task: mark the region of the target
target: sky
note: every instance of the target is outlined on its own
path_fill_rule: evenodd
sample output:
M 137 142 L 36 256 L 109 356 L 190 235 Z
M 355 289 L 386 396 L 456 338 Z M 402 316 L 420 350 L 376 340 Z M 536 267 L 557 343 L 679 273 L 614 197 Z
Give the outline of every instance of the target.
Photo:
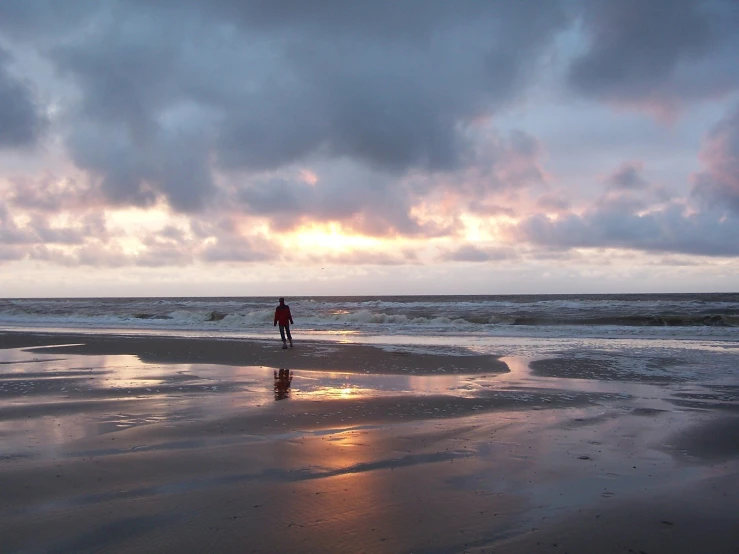
M 739 2 L 732 0 L 376 0 L 369 2 L 334 0 L 3 0 L 0 4 L 0 297 L 99 296 L 186 296 L 585 293 L 739 291 Z

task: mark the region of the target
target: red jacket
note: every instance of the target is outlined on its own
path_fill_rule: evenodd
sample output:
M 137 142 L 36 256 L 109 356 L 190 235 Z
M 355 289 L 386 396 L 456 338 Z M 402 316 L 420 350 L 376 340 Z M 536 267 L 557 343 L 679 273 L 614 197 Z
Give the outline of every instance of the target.
M 275 312 L 274 321 L 275 326 L 279 321 L 279 324 L 285 326 L 289 323 L 293 323 L 293 321 L 290 310 L 288 305 L 284 304 L 277 307 Z

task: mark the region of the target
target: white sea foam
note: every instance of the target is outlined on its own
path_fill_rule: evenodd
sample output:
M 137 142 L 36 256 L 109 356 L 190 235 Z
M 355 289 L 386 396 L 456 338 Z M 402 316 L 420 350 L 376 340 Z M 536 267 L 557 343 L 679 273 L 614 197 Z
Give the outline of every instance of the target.
M 290 301 L 296 325 L 305 332 L 321 335 L 336 335 L 350 331 L 356 336 L 390 336 L 394 335 L 423 336 L 465 335 L 496 336 L 589 336 L 684 337 L 733 338 L 739 331 L 739 295 L 642 295 L 574 297 L 540 296 L 498 297 L 384 297 L 378 298 L 322 297 L 295 298 Z M 0 326 L 7 328 L 33 327 L 38 328 L 125 329 L 144 331 L 186 331 L 228 335 L 240 333 L 270 332 L 276 302 L 271 298 L 107 298 L 103 299 L 0 299 Z

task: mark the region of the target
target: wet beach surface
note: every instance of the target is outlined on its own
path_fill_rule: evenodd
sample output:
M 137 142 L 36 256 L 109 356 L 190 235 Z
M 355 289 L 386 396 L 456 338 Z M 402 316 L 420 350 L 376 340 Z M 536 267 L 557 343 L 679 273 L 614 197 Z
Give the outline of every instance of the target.
M 195 550 L 218 552 L 696 552 L 737 552 L 739 500 L 739 385 L 735 372 L 736 349 L 727 344 L 699 352 L 565 351 L 538 356 L 488 356 L 466 361 L 454 356 L 382 351 L 369 346 L 304 344 L 277 359 L 276 345 L 253 342 L 237 355 L 254 354 L 242 365 L 233 363 L 234 352 L 208 341 L 188 341 L 189 352 L 158 351 L 153 341 L 138 355 L 130 343 L 81 348 L 80 337 L 12 336 L 0 351 L 0 552 L 178 552 Z M 324 365 L 326 370 L 307 369 L 301 349 Z M 291 381 L 279 380 L 279 365 L 291 366 Z M 256 362 L 263 350 L 271 365 Z

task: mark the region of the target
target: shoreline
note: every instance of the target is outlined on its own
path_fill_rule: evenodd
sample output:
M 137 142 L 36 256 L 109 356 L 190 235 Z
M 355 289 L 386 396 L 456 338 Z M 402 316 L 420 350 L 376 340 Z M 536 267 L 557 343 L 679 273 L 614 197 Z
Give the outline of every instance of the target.
M 425 330 L 421 329 L 420 335 L 410 330 L 404 333 L 391 332 L 362 334 L 366 329 L 353 329 L 351 344 L 382 345 L 398 344 L 425 346 L 429 343 L 416 341 L 419 336 L 452 337 L 463 349 L 467 338 L 500 340 L 515 339 L 544 340 L 556 340 L 566 338 L 575 338 L 598 340 L 610 339 L 647 341 L 658 340 L 690 341 L 699 340 L 733 343 L 739 341 L 739 326 L 650 326 L 564 325 L 500 325 L 482 329 L 463 329 L 454 333 L 438 335 L 431 329 L 431 335 L 424 335 Z M 80 336 L 155 337 L 193 339 L 270 341 L 280 335 L 267 326 L 222 329 L 215 328 L 145 327 L 91 327 L 48 325 L 38 326 L 25 326 L 12 323 L 0 324 L 0 333 L 39 335 L 51 334 Z M 341 332 L 345 329 L 314 329 L 302 330 L 295 328 L 301 342 L 332 344 L 343 344 L 346 335 Z M 434 345 L 450 345 L 445 340 Z
M 439 373 L 484 373 L 495 374 L 506 373 L 510 370 L 497 356 L 476 354 L 460 355 L 389 351 L 374 345 L 333 343 L 295 340 L 295 348 L 282 349 L 280 340 L 192 338 L 153 336 L 41 332 L 37 333 L 0 331 L 0 349 L 21 348 L 30 352 L 64 354 L 101 355 L 135 355 L 143 362 L 156 363 L 193 363 L 241 366 L 262 366 L 278 369 L 282 368 L 321 371 L 337 371 L 352 373 L 433 375 Z

